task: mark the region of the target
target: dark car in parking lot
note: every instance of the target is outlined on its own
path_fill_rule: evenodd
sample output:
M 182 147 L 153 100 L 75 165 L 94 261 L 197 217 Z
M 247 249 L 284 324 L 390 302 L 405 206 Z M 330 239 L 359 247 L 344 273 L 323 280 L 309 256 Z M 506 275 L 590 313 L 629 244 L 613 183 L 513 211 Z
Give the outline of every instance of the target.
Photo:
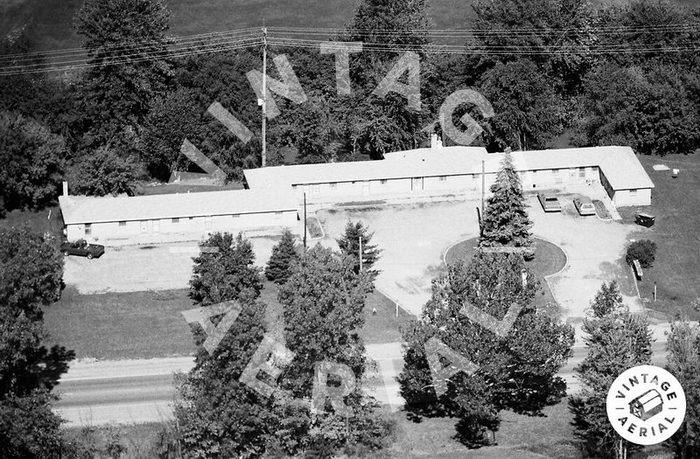
M 84 240 L 81 239 L 73 242 L 66 241 L 62 243 L 60 248 L 62 253 L 67 256 L 69 255 L 84 256 L 89 259 L 98 258 L 104 254 L 105 248 L 103 245 L 91 244 Z

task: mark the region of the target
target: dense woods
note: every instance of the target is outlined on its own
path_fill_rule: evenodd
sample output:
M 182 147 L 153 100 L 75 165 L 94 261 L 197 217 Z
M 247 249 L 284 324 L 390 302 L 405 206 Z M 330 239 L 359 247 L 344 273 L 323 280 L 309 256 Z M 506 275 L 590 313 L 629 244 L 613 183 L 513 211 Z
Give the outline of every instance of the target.
M 380 159 L 386 152 L 426 145 L 432 132 L 440 132 L 439 110 L 446 97 L 458 89 L 474 88 L 492 104 L 495 116 L 484 118 L 468 103 L 459 105 L 453 116 L 458 128 L 465 129 L 457 117 L 470 112 L 484 130 L 474 142 L 493 151 L 535 149 L 567 141 L 576 146 L 624 144 L 643 154 L 693 153 L 700 145 L 700 77 L 697 45 L 700 34 L 700 10 L 667 1 L 634 0 L 625 5 L 593 7 L 585 0 L 476 0 L 472 5 L 474 20 L 462 26 L 461 45 L 442 46 L 443 35 L 431 29 L 427 1 L 364 1 L 345 29 L 308 39 L 270 39 L 268 47 L 269 80 L 287 81 L 273 59 L 285 55 L 303 93 L 303 104 L 272 94 L 280 113 L 268 120 L 268 164 Z M 242 169 L 261 166 L 261 112 L 247 73 L 262 67 L 262 31 L 248 31 L 239 41 L 213 41 L 205 36 L 189 40 L 188 52 L 173 51 L 183 40 L 169 36 L 169 10 L 161 0 L 87 0 L 73 20 L 86 52 L 85 65 L 68 72 L 39 72 L 32 69 L 50 68 L 47 54 L 37 53 L 25 28 L 1 39 L 0 110 L 4 163 L 11 165 L 0 191 L 5 209 L 41 207 L 55 199 L 61 177 L 70 177 L 82 194 L 137 193 L 137 181 L 166 181 L 174 170 L 200 171 L 179 152 L 185 137 L 225 171 L 229 180 L 242 181 Z M 319 52 L 321 41 L 363 42 L 363 49 L 348 51 L 349 85 L 340 90 L 336 81 L 336 54 Z M 419 62 L 420 110 L 395 89 L 408 83 L 412 68 L 396 65 L 409 52 L 414 53 Z M 252 138 L 245 143 L 206 111 L 216 100 L 250 130 Z M 376 89 L 392 69 L 399 73 L 387 94 Z M 447 146 L 455 143 L 445 136 Z

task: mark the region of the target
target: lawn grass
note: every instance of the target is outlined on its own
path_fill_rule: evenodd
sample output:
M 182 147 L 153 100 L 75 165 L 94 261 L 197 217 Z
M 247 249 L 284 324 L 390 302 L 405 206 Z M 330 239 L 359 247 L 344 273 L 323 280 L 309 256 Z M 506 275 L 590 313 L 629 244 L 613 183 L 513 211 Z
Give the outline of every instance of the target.
M 656 223 L 652 228 L 637 227 L 638 231 L 629 236 L 634 239 L 650 239 L 657 243 L 656 261 L 652 267 L 645 269 L 642 281 L 638 282 L 638 287 L 646 308 L 654 312 L 662 319 L 669 319 L 679 312 L 688 314 L 695 319 L 700 319 L 700 314 L 689 305 L 700 296 L 700 237 L 697 232 L 700 227 L 700 155 L 671 155 L 663 157 L 649 156 L 638 157 L 655 185 L 652 195 L 652 206 L 628 207 L 618 209 L 625 223 L 633 223 L 635 214 L 639 212 L 648 213 L 656 216 Z M 671 168 L 680 168 L 679 178 L 673 179 L 670 171 L 657 172 L 652 169 L 653 164 L 664 164 Z M 653 301 L 654 284 L 657 286 L 657 300 Z
M 39 211 L 23 210 L 15 210 L 8 212 L 5 218 L 0 218 L 0 229 L 15 227 L 28 226 L 32 231 L 43 234 L 47 232 L 56 237 L 57 241 L 61 242 L 63 225 L 58 206 L 53 206 Z
M 409 420 L 404 412 L 393 413 L 393 417 L 397 423 L 397 431 L 396 440 L 390 450 L 391 457 L 427 457 L 444 458 L 467 457 L 491 458 L 514 457 L 520 458 L 535 457 L 572 458 L 582 457 L 573 444 L 573 430 L 570 424 L 572 417 L 568 409 L 566 399 L 558 404 L 544 409 L 543 416 L 536 417 L 521 415 L 508 411 L 501 412 L 502 425 L 496 435 L 497 445 L 475 449 L 469 449 L 454 439 L 456 418 L 422 418 L 419 423 Z
M 193 354 L 195 350 L 190 328 L 180 312 L 194 307 L 186 289 L 177 290 L 82 295 L 69 286 L 63 293 L 60 301 L 44 309 L 45 324 L 50 337 L 48 344 L 59 344 L 75 351 L 78 359 L 99 359 L 110 360 L 180 356 Z M 394 303 L 376 290 L 369 295 L 365 307 L 366 325 L 360 333 L 366 344 L 386 343 L 400 341 L 400 325 L 410 319 L 411 315 L 400 309 L 396 318 Z M 276 336 L 281 338 L 283 331 L 282 307 L 277 300 L 279 288 L 275 283 L 266 282 L 259 299 L 266 304 L 266 326 Z M 375 307 L 378 314 L 371 313 Z
M 69 286 L 63 293 L 60 301 L 44 309 L 45 326 L 50 336 L 50 341 L 74 350 L 77 358 L 114 359 L 147 358 L 191 355 L 195 349 L 189 326 L 181 314 L 182 311 L 193 307 L 185 289 L 154 292 L 111 293 L 88 295 L 82 295 Z
M 249 0 L 245 1 L 219 0 L 168 0 L 167 5 L 171 12 L 170 33 L 174 35 L 197 34 L 251 27 L 272 26 L 314 28 L 343 28 L 352 18 L 358 1 L 336 0 Z M 0 3 L 0 34 L 4 35 L 14 29 L 30 24 L 29 34 L 41 50 L 80 47 L 80 38 L 73 30 L 73 18 L 84 0 L 13 0 L 6 7 Z M 459 2 L 452 0 L 430 0 L 427 12 L 433 27 L 437 29 L 463 29 L 470 26 L 475 16 L 470 0 Z M 592 5 L 607 4 L 623 4 L 627 0 L 595 0 Z M 680 4 L 693 6 L 696 0 L 675 0 Z M 462 44 L 464 39 L 450 39 L 443 42 L 451 44 Z
M 567 259 L 565 253 L 558 247 L 552 243 L 535 238 L 535 251 L 536 255 L 533 260 L 526 262 L 526 265 L 541 283 L 541 291 L 535 296 L 534 303 L 536 307 L 543 309 L 554 316 L 558 317 L 560 313 L 559 308 L 544 277 L 559 272 L 566 264 Z M 461 242 L 450 248 L 445 255 L 445 259 L 448 264 L 452 263 L 459 259 L 470 260 L 476 251 L 475 248 L 478 244 L 478 237 Z

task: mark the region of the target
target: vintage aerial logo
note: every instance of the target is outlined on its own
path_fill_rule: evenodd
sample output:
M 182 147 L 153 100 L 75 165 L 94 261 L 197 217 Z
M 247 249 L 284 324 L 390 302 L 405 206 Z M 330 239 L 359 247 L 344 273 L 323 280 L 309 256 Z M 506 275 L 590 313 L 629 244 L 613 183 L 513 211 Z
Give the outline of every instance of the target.
M 654 445 L 667 440 L 681 427 L 686 411 L 686 399 L 683 389 L 677 379 L 663 368 L 649 365 L 644 365 L 631 368 L 623 372 L 612 384 L 607 395 L 606 406 L 608 418 L 617 433 L 630 442 L 640 445 Z

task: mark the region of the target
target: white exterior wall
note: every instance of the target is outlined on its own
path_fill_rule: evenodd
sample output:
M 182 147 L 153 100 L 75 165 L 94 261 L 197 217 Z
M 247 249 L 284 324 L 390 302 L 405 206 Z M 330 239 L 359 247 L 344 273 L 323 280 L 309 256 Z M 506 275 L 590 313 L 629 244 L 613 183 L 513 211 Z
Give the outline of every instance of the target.
M 90 234 L 86 234 L 86 224 L 71 224 L 66 226 L 68 240 L 84 239 L 108 245 L 118 245 L 201 240 L 209 233 L 216 232 L 229 232 L 235 234 L 242 231 L 248 234 L 258 235 L 277 234 L 287 228 L 298 233 L 297 210 L 281 212 L 266 212 L 247 214 L 230 215 L 186 217 L 175 220 L 171 218 L 121 222 L 94 223 L 90 225 Z
M 558 169 L 530 170 L 519 172 L 524 191 L 530 190 L 551 189 L 563 188 L 568 185 L 578 185 L 595 184 L 600 183 L 600 178 L 599 167 L 580 167 Z
M 341 203 L 345 202 L 381 200 L 434 198 L 442 196 L 455 196 L 453 195 L 476 197 L 480 195 L 482 183 L 481 174 L 467 174 L 469 175 L 423 177 L 347 182 L 295 185 L 294 190 L 298 201 L 302 203 L 304 192 L 306 195 L 307 203 L 312 205 Z M 496 177 L 496 173 L 486 174 L 486 186 L 487 192 Z
M 646 206 L 651 204 L 651 189 L 645 188 L 646 189 L 628 190 L 616 190 L 613 197 L 613 201 L 616 207 L 633 206 Z

